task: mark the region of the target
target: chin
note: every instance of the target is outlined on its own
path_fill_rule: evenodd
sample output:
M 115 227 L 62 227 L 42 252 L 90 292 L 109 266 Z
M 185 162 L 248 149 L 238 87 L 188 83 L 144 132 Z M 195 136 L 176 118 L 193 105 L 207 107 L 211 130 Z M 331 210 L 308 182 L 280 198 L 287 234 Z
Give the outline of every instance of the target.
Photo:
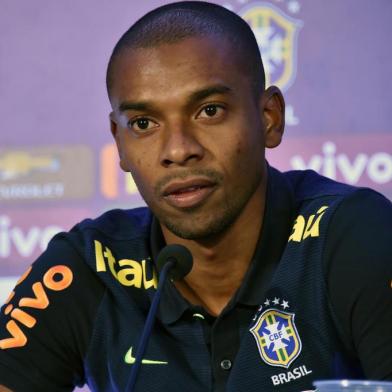
M 163 219 L 161 221 L 166 227 L 170 231 L 178 237 L 189 240 L 199 240 L 210 239 L 224 233 L 231 225 L 234 221 L 236 217 L 228 214 L 223 215 L 225 216 L 215 216 L 212 220 L 210 215 L 207 219 L 196 219 L 191 216 L 178 220 Z

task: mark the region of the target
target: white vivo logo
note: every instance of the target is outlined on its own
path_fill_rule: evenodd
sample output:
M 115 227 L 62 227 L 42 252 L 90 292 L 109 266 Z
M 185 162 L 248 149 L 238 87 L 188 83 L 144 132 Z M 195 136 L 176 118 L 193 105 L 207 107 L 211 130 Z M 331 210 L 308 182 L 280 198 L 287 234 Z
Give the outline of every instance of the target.
M 323 143 L 322 150 L 323 155 L 313 155 L 307 164 L 300 155 L 293 156 L 290 161 L 292 168 L 301 170 L 308 169 L 314 170 L 332 179 L 337 179 L 337 170 L 348 184 L 354 184 L 358 183 L 365 172 L 370 180 L 378 184 L 386 184 L 392 180 L 392 155 L 385 152 L 377 152 L 372 155 L 368 155 L 364 153 L 358 153 L 351 162 L 349 158 L 346 154 L 336 154 L 336 145 L 332 142 Z
M 48 243 L 53 236 L 62 230 L 62 228 L 53 225 L 42 228 L 36 226 L 32 226 L 29 230 L 25 232 L 20 227 L 12 227 L 10 218 L 5 215 L 0 215 L 0 258 L 5 258 L 9 257 L 12 251 L 12 245 L 21 257 L 29 257 L 37 250 L 37 246 L 42 251 L 46 249 Z

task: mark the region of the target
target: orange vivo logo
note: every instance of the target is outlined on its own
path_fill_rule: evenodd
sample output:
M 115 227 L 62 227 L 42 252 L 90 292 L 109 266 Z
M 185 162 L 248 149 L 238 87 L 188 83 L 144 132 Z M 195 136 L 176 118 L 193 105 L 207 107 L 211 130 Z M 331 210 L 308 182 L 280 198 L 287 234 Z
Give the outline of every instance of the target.
M 28 340 L 21 326 L 31 329 L 37 324 L 37 319 L 28 313 L 28 309 L 45 309 L 51 304 L 47 294 L 48 290 L 56 291 L 60 291 L 64 290 L 70 286 L 73 280 L 73 274 L 70 268 L 64 265 L 57 265 L 50 268 L 44 275 L 42 281 L 33 282 L 32 289 L 34 296 L 30 297 L 24 297 L 20 299 L 17 306 L 11 303 L 16 291 L 12 291 L 5 303 L 4 314 L 10 315 L 11 319 L 6 323 L 6 328 L 10 335 L 9 337 L 0 340 L 0 349 L 7 349 L 11 348 L 22 347 L 26 345 Z M 24 281 L 31 272 L 32 267 L 30 267 L 21 277 L 16 284 L 16 287 Z

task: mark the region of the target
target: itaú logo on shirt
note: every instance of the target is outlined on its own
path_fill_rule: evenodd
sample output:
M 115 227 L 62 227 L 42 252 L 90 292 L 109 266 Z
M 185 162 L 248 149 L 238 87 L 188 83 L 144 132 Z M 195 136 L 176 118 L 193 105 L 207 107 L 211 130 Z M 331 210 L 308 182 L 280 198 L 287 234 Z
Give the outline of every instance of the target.
M 114 258 L 112 251 L 108 247 L 103 245 L 100 241 L 94 239 L 96 266 L 96 272 L 107 272 L 107 267 L 115 279 L 124 286 L 132 286 L 138 288 L 148 289 L 152 287 L 156 289 L 158 285 L 158 281 L 155 269 L 152 273 L 152 275 L 148 280 L 146 269 L 146 260 L 138 261 L 130 259 L 122 259 L 118 261 Z
M 311 214 L 307 219 L 302 215 L 298 215 L 294 223 L 293 230 L 288 240 L 288 242 L 292 241 L 296 242 L 300 242 L 305 239 L 309 237 L 319 237 L 319 228 L 321 220 L 323 216 L 328 208 L 328 206 L 323 206 L 317 210 L 316 214 Z

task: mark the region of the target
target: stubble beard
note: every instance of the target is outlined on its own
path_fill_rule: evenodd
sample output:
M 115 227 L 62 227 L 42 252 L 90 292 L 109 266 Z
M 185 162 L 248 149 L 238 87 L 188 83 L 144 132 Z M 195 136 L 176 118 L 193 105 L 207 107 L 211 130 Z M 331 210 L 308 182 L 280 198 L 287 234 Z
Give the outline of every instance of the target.
M 189 240 L 202 240 L 214 237 L 225 231 L 235 220 L 238 215 L 237 210 L 225 202 L 226 206 L 212 214 L 199 214 L 196 212 L 187 211 L 181 219 L 171 219 L 166 216 L 161 216 L 157 215 L 158 220 L 170 231 L 178 237 Z
M 218 208 L 205 210 L 203 205 L 195 208 L 184 210 L 181 218 L 174 218 L 157 210 L 151 209 L 161 224 L 178 237 L 189 240 L 210 240 L 221 235 L 230 228 L 240 215 L 261 182 L 261 177 L 255 179 L 246 190 L 242 189 L 232 192 L 235 194 L 226 195 Z
M 257 173 L 253 173 L 253 181 L 249 181 L 249 185 L 245 190 L 244 188 L 234 189 L 231 194 L 227 194 L 223 197 L 220 205 L 214 209 L 206 209 L 204 205 L 183 209 L 180 217 L 173 217 L 162 209 L 159 204 L 148 198 L 144 191 L 143 182 L 138 180 L 136 175 L 133 176 L 142 197 L 158 221 L 171 232 L 178 237 L 189 240 L 213 240 L 224 233 L 237 219 L 262 181 L 263 173 L 257 171 Z M 200 175 L 208 178 L 219 187 L 223 182 L 223 175 L 215 170 L 205 169 L 195 169 L 191 170 L 187 170 L 182 173 L 168 176 L 159 181 L 154 190 L 155 200 L 159 200 L 164 186 L 170 181 L 176 179 L 184 179 L 192 175 Z

